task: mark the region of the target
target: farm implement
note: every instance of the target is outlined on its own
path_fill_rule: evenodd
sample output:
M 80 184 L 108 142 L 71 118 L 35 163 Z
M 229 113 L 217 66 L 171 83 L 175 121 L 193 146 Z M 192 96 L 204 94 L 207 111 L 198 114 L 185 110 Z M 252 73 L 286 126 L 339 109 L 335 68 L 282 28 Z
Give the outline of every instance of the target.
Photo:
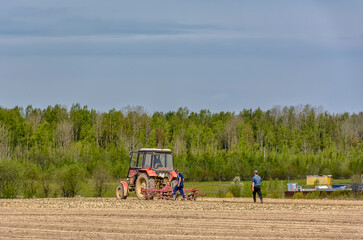
M 168 200 L 172 199 L 173 195 L 173 189 L 168 183 L 164 188 L 160 189 L 142 189 L 142 191 L 144 194 L 146 200 L 150 200 L 156 197 L 159 199 L 164 199 Z M 196 188 L 192 188 L 194 189 L 183 189 L 185 196 L 186 200 L 197 200 L 195 199 L 199 196 L 203 197 L 207 195 L 203 194 L 199 194 L 199 190 Z M 177 197 L 180 195 L 178 192 Z
M 129 194 L 129 192 L 134 191 L 138 199 L 149 200 L 155 197 L 159 199 L 171 199 L 173 196 L 173 189 L 177 183 L 177 174 L 174 169 L 174 160 L 172 151 L 168 149 L 143 148 L 138 151 L 130 152 L 130 166 L 127 177 L 127 181 L 121 181 L 121 182 L 116 189 L 116 199 L 126 199 Z M 199 196 L 206 196 L 202 194 L 199 194 L 199 190 L 195 188 L 191 189 L 184 189 L 187 200 L 195 200 Z

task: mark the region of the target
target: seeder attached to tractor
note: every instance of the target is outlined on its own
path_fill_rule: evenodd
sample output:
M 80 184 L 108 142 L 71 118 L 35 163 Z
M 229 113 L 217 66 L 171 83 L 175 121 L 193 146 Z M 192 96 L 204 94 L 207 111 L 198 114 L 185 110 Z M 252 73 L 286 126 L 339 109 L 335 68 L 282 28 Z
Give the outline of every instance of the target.
M 169 184 L 168 184 L 162 189 L 143 189 L 142 192 L 144 192 L 145 196 L 145 199 L 148 200 L 152 199 L 155 197 L 157 197 L 159 199 L 164 199 L 168 200 L 172 198 L 173 196 L 173 190 Z M 185 194 L 185 198 L 188 200 L 197 200 L 195 199 L 199 196 L 201 196 L 203 197 L 207 195 L 203 194 L 199 194 L 199 190 L 196 188 L 192 188 L 194 189 L 183 189 L 183 190 Z M 181 194 L 177 193 L 177 197 Z

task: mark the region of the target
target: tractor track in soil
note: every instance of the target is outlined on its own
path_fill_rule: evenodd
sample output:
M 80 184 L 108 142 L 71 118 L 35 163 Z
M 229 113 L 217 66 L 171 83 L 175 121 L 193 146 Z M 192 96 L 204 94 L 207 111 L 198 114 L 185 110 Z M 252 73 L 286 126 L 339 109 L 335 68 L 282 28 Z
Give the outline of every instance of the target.
M 253 204 L 250 199 L 241 198 L 229 199 L 206 198 L 195 201 L 176 201 L 158 200 L 144 201 L 131 198 L 124 200 L 118 200 L 111 198 L 76 198 L 70 199 L 55 198 L 51 199 L 0 199 L 0 239 L 118 239 L 162 239 L 166 238 L 203 239 L 287 239 L 295 238 L 308 239 L 363 239 L 363 201 L 333 200 L 303 200 L 281 199 L 266 199 L 264 204 L 257 203 Z

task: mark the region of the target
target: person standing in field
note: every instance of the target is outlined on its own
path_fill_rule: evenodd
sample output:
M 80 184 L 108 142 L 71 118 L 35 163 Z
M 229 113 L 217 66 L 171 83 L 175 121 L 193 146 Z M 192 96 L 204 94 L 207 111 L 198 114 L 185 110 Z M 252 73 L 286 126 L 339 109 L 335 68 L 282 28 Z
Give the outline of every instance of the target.
M 254 177 L 252 179 L 252 183 L 253 199 L 255 204 L 256 202 L 256 194 L 257 192 L 261 201 L 262 204 L 263 202 L 263 200 L 261 190 L 261 184 L 262 180 L 260 176 L 258 176 L 258 173 L 256 169 L 254 172 Z
M 180 173 L 178 169 L 175 169 L 175 171 L 177 174 L 177 183 L 173 190 L 173 196 L 172 200 L 176 200 L 176 192 L 179 191 L 183 198 L 183 200 L 185 200 L 185 196 L 183 190 L 184 185 L 183 182 L 184 184 L 184 179 L 182 173 Z

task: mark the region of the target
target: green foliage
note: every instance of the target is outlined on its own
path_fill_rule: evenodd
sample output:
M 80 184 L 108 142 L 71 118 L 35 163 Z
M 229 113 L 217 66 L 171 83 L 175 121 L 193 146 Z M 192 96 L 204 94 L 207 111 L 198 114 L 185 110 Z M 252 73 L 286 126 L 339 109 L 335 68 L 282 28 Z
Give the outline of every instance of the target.
M 107 169 L 103 166 L 102 165 L 98 165 L 95 169 L 93 173 L 93 175 L 95 186 L 95 197 L 101 197 L 106 193 L 110 179 L 109 173 Z
M 198 188 L 200 193 L 203 194 L 207 194 L 207 197 L 216 197 L 220 196 L 225 197 L 226 192 L 227 193 L 230 182 L 215 181 L 207 182 L 193 182 L 187 181 L 184 183 L 184 187 L 187 188 Z
M 305 195 L 301 192 L 296 192 L 298 193 L 294 193 L 294 196 L 293 194 L 292 199 L 304 199 L 305 197 Z
M 325 191 L 316 191 L 306 194 L 306 195 L 301 192 L 298 192 L 294 194 L 292 198 L 295 199 L 342 199 L 363 199 L 363 193 L 359 193 L 350 191 L 341 191 L 337 190 L 339 191 L 334 191 L 329 194 Z
M 330 194 L 328 196 L 329 199 L 340 199 L 345 198 L 344 194 L 345 195 L 344 191 L 335 191 Z
M 246 181 L 248 182 L 243 182 L 242 191 L 242 196 L 245 197 L 252 197 L 253 193 L 252 192 L 252 182 L 250 181 Z
M 327 198 L 328 195 L 326 191 L 322 191 L 320 194 L 319 198 L 323 199 Z
M 321 192 L 319 191 L 315 191 L 308 193 L 305 198 L 308 199 L 319 199 L 321 194 Z
M 228 188 L 228 191 L 235 197 L 241 197 L 242 195 L 242 186 L 241 182 L 240 177 L 236 176 L 233 180 L 231 184 Z
M 330 195 L 326 196 L 331 199 L 356 199 L 358 200 L 363 199 L 363 192 L 361 191 L 354 192 L 350 191 L 335 191 L 330 194 Z
M 31 198 L 35 196 L 39 187 L 40 173 L 37 165 L 33 163 L 29 162 L 26 162 L 22 165 L 24 165 L 23 178 L 24 176 L 23 185 L 23 189 L 24 197 L 27 198 Z
M 41 192 L 41 196 L 47 198 L 50 196 L 51 192 L 51 184 L 53 180 L 53 172 L 51 171 L 44 172 L 46 171 L 42 172 L 40 176 Z
M 83 169 L 81 169 L 77 164 L 73 164 L 68 166 L 64 167 L 58 171 L 57 177 L 57 181 L 61 191 L 62 191 L 63 197 L 75 197 L 78 192 L 80 191 L 81 184 L 84 180 L 84 174 Z
M 84 175 L 91 179 L 96 172 L 95 168 L 101 163 L 113 179 L 125 178 L 129 167 L 129 151 L 145 147 L 171 148 L 175 154 L 175 166 L 182 170 L 186 181 L 230 181 L 237 175 L 243 180 L 250 180 L 253 170 L 257 168 L 264 179 L 289 179 L 304 178 L 308 174 L 332 174 L 334 178 L 348 178 L 363 172 L 363 112 L 351 114 L 347 113 L 332 114 L 310 106 L 275 107 L 266 111 L 259 109 L 242 109 L 239 113 L 229 112 L 213 113 L 206 109 L 194 113 L 185 107 L 165 113 L 157 112 L 149 114 L 141 106 L 127 107 L 120 111 L 113 109 L 103 113 L 75 103 L 70 109 L 60 105 L 50 106 L 44 109 L 39 109 L 29 106 L 24 109 L 17 107 L 10 109 L 0 107 L 0 161 L 7 159 L 17 159 L 19 165 L 25 166 L 29 162 L 35 164 L 41 177 L 26 176 L 25 185 L 15 188 L 8 184 L 9 194 L 13 196 L 23 191 L 24 197 L 31 197 L 35 195 L 48 196 L 52 190 L 57 193 L 51 186 L 52 180 L 46 180 L 43 175 L 53 168 L 57 171 L 75 163 L 84 170 Z M 262 191 L 272 197 L 281 197 L 281 185 L 264 185 Z M 251 196 L 250 182 L 243 185 L 242 196 Z M 35 192 L 35 188 L 43 188 Z
M 268 184 L 264 184 L 265 188 L 261 190 L 264 192 L 266 197 L 277 198 L 281 198 L 284 196 L 284 192 L 286 187 L 287 181 L 280 181 L 280 180 L 276 178 L 276 179 L 268 181 Z
M 227 191 L 224 189 L 226 188 L 218 187 L 217 197 L 221 198 L 225 198 L 226 197 Z
M 22 174 L 22 167 L 16 160 L 10 159 L 5 159 L 0 162 L 0 197 L 3 198 L 16 198 L 19 189 L 21 185 L 22 177 L 21 172 Z
M 362 179 L 360 174 L 356 174 L 352 176 L 351 179 L 351 187 L 353 191 L 359 191 L 360 189 L 360 187 L 363 183 L 363 179 Z
M 229 192 L 227 192 L 225 196 L 227 198 L 233 198 L 234 197 L 233 193 Z

